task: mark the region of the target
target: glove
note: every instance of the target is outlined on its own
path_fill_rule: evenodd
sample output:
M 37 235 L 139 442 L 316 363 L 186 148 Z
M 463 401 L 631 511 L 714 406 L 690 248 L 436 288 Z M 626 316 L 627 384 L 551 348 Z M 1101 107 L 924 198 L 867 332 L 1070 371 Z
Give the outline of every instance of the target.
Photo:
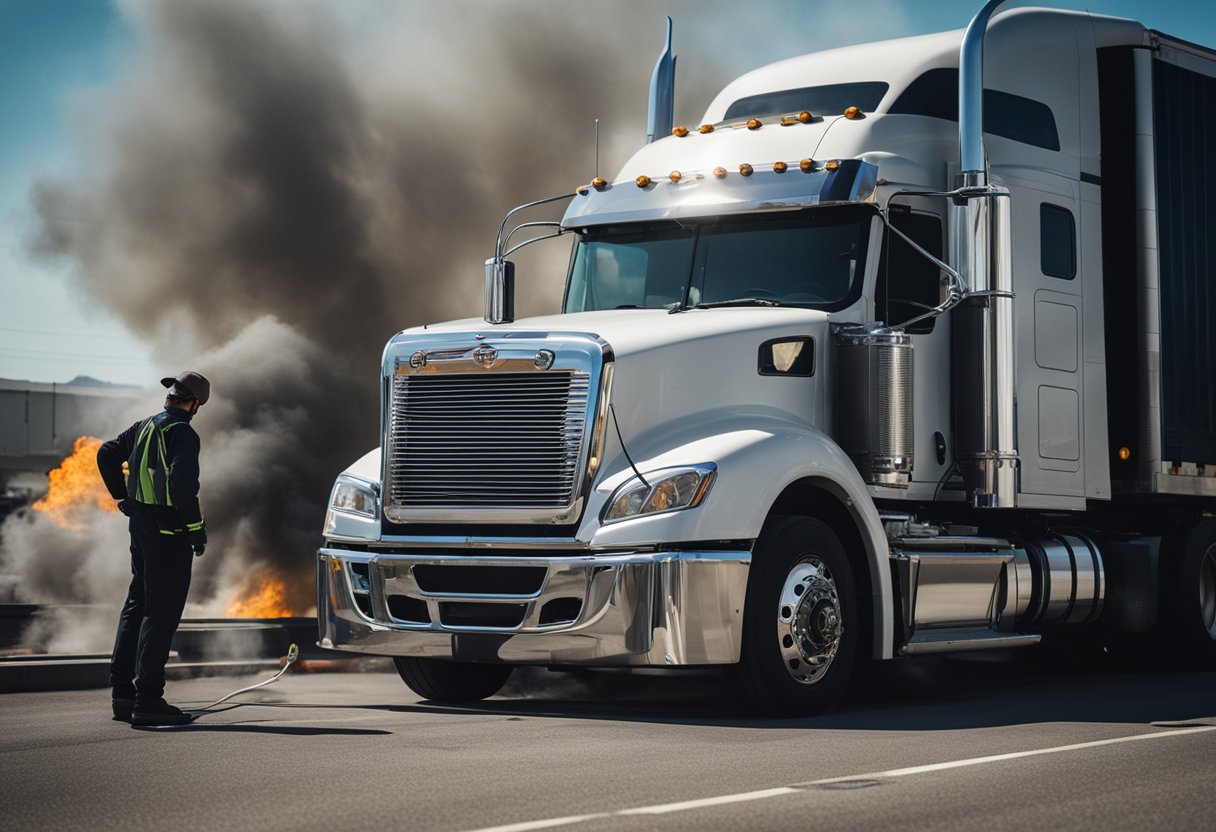
M 129 498 L 125 498 L 117 502 L 117 509 L 125 516 L 130 517 L 133 507 L 133 502 Z
M 187 538 L 195 557 L 200 557 L 204 555 L 207 538 L 205 530 L 200 530 L 188 533 Z

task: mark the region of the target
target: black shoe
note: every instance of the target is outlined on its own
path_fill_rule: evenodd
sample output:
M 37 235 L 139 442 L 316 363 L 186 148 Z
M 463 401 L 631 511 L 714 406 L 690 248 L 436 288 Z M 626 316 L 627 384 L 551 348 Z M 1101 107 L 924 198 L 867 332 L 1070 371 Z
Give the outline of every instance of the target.
M 136 726 L 175 726 L 188 724 L 193 721 L 193 716 L 169 704 L 163 698 L 150 702 L 136 700 L 131 717 L 131 725 Z
M 113 719 L 117 721 L 130 722 L 135 704 L 135 699 L 126 697 L 114 696 L 112 700 Z

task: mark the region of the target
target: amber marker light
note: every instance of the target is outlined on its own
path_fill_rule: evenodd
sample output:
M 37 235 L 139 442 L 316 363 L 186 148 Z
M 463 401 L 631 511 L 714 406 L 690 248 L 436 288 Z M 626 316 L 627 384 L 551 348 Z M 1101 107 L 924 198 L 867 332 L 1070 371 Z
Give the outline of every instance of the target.
M 636 185 L 640 188 L 644 188 L 650 185 L 652 181 L 649 176 L 645 175 L 639 175 L 635 180 Z
M 859 119 L 862 115 L 861 110 L 855 106 L 850 106 L 844 110 L 843 114 L 846 119 L 853 120 Z
M 606 180 L 600 177 L 595 177 L 591 183 L 592 187 L 598 191 L 602 191 L 608 184 Z
M 1118 457 L 1120 460 L 1125 462 L 1130 460 L 1131 456 L 1131 449 L 1125 446 L 1118 449 Z
M 589 193 L 589 189 L 585 186 L 581 186 L 576 189 L 576 194 L 580 196 L 585 196 Z
M 744 176 L 750 176 L 753 172 L 753 168 L 750 164 L 744 163 L 740 165 L 739 170 L 740 174 Z
M 802 159 L 799 163 L 799 167 L 802 172 L 807 173 L 812 172 L 814 168 L 814 164 L 813 160 L 808 158 L 809 159 Z
M 699 133 L 704 134 L 712 133 L 714 130 L 714 125 L 707 123 L 701 125 L 698 129 Z
M 689 133 L 688 128 L 683 125 L 678 125 L 672 130 L 672 134 L 676 136 L 681 138 L 686 137 Z
M 673 171 L 669 172 L 668 178 L 673 184 L 678 182 L 682 179 L 682 174 L 678 171 Z
M 812 122 L 814 117 L 813 114 L 808 111 L 801 111 L 797 117 L 797 120 L 801 123 L 806 124 Z
M 746 123 L 747 128 L 750 130 L 754 130 L 758 129 L 762 126 L 762 122 L 758 119 L 754 118 L 750 118 Z
M 799 123 L 797 117 L 783 117 L 780 121 L 781 126 L 790 126 Z
M 778 161 L 773 164 L 773 172 L 780 174 L 785 172 L 788 168 L 788 164 L 782 161 Z
M 713 175 L 717 178 L 722 179 L 726 177 L 727 171 L 724 167 L 718 166 L 713 169 Z
M 836 171 L 840 166 L 840 162 L 837 160 L 831 160 L 825 163 L 824 167 L 827 171 L 832 172 Z

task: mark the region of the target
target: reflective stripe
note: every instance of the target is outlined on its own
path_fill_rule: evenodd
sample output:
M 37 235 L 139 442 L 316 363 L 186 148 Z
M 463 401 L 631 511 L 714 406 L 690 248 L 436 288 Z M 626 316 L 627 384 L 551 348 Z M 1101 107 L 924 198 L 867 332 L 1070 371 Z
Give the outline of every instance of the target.
M 167 530 L 162 530 L 164 529 L 158 531 L 164 535 L 168 535 L 172 536 L 177 534 L 177 531 Z
M 196 523 L 189 523 L 186 527 L 187 531 L 198 531 L 202 530 L 205 522 L 201 520 Z
M 139 440 L 143 447 L 138 473 L 139 481 L 139 492 L 135 498 L 139 502 L 155 504 L 155 486 L 148 469 L 148 458 L 150 450 L 152 434 L 155 429 L 153 419 L 149 419 L 141 431 Z
M 170 493 L 169 485 L 168 466 L 165 454 L 165 446 L 163 433 L 158 431 L 158 452 L 161 468 L 159 469 L 163 472 L 165 487 L 165 495 L 166 505 L 170 507 L 173 505 Z

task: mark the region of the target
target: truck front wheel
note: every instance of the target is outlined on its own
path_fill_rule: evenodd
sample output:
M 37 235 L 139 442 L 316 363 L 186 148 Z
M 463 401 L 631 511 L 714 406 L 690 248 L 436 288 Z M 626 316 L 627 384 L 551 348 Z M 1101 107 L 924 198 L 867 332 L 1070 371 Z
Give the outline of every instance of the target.
M 804 716 L 820 713 L 833 705 L 845 689 L 854 664 L 860 630 L 854 580 L 848 556 L 831 527 L 820 521 L 806 517 L 782 516 L 771 520 L 757 543 L 750 572 L 745 606 L 741 661 L 734 671 L 746 698 L 757 709 L 777 716 Z
M 499 692 L 512 673 L 513 667 L 509 665 L 475 664 L 424 658 L 398 657 L 394 661 L 399 674 L 409 688 L 424 699 L 442 703 L 462 703 L 482 700 Z

